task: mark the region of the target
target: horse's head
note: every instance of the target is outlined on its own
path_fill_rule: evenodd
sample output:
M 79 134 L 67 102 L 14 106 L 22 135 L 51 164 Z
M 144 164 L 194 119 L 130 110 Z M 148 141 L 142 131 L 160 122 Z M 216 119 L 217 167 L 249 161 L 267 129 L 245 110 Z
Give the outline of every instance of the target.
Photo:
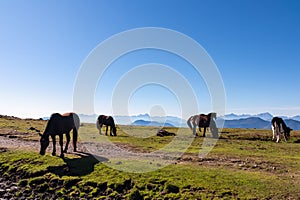
M 113 125 L 112 129 L 114 136 L 118 135 L 116 133 L 116 127 L 114 126 Z
M 41 135 L 43 134 L 39 134 L 41 138 L 40 139 L 40 146 L 41 144 L 40 153 L 41 155 L 45 155 L 46 150 L 49 145 L 49 135 L 45 134 Z

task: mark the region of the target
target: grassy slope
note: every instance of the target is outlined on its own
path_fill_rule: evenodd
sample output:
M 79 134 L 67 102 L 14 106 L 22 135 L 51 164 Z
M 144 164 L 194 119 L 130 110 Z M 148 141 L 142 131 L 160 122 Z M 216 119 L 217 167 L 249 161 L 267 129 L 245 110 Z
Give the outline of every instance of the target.
M 284 199 L 289 197 L 293 199 L 299 199 L 300 177 L 299 171 L 300 167 L 300 144 L 296 143 L 300 137 L 300 132 L 294 132 L 292 140 L 288 143 L 283 142 L 278 144 L 270 141 L 270 130 L 227 129 L 215 147 L 206 158 L 209 162 L 201 162 L 197 156 L 204 138 L 196 138 L 183 157 L 194 162 L 179 162 L 153 172 L 139 174 L 123 172 L 110 168 L 104 163 L 100 162 L 91 156 L 78 156 L 69 154 L 65 160 L 47 155 L 42 157 L 36 152 L 10 150 L 1 153 L 0 162 L 0 171 L 3 176 L 9 178 L 14 177 L 20 188 L 15 194 L 16 197 L 25 196 L 38 197 L 55 192 L 57 198 L 68 197 L 79 197 L 86 198 L 90 197 L 104 198 L 109 195 L 112 199 L 123 198 L 134 199 L 142 196 L 147 199 L 172 198 L 227 198 L 240 198 L 244 199 L 255 198 L 263 198 Z M 152 151 L 160 148 L 171 141 L 172 137 L 159 137 L 153 136 L 158 128 L 120 126 L 118 132 L 119 136 L 110 138 L 114 143 L 130 145 L 134 151 Z M 20 132 L 28 132 L 27 128 L 32 126 L 42 130 L 46 123 L 39 121 L 10 120 L 0 119 L 0 132 L 11 130 L 16 130 Z M 94 125 L 84 124 L 80 130 L 81 140 L 86 141 L 97 132 Z M 37 140 L 36 134 L 27 134 L 30 139 Z M 177 132 L 175 128 L 168 128 L 172 132 Z M 191 132 L 186 129 L 187 135 Z

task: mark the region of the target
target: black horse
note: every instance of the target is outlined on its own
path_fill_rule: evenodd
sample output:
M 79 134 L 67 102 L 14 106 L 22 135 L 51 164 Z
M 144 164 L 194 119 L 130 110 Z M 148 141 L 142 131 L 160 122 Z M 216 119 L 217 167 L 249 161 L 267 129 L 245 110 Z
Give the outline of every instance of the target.
M 206 128 L 208 128 L 209 127 L 212 133 L 214 138 L 218 138 L 218 130 L 215 123 L 214 119 L 216 119 L 217 114 L 215 113 L 210 113 L 206 115 L 205 114 L 201 114 L 192 116 L 187 120 L 187 125 L 188 123 L 189 128 L 193 130 L 193 134 L 196 136 L 198 136 L 197 132 L 196 134 L 196 129 L 197 125 L 199 128 L 200 133 L 201 131 L 201 127 L 205 128 L 204 129 L 203 136 L 204 138 L 206 135 Z
M 113 136 L 117 136 L 116 129 L 116 128 L 113 117 L 111 116 L 100 115 L 97 120 L 96 124 L 100 134 L 101 134 L 101 130 L 103 125 L 106 125 L 106 134 L 107 136 L 108 127 L 110 127 L 110 135 Z
M 275 134 L 277 138 L 276 142 L 279 142 L 280 138 L 280 134 L 283 132 L 284 139 L 286 142 L 289 138 L 290 136 L 290 132 L 294 129 L 292 129 L 286 125 L 282 118 L 276 117 L 274 117 L 271 122 L 272 124 L 273 137 L 272 140 L 276 139 L 275 138 Z
M 56 135 L 60 136 L 59 137 L 59 143 L 61 148 L 61 152 L 60 157 L 64 158 L 64 153 L 66 153 L 68 149 L 68 147 L 70 140 L 70 131 L 73 130 L 73 145 L 75 153 L 78 150 L 76 145 L 78 136 L 78 132 L 80 124 L 80 120 L 77 114 L 73 113 L 66 113 L 62 115 L 58 113 L 53 113 L 55 114 L 52 114 L 48 122 L 45 130 L 43 134 L 38 134 L 41 136 L 40 143 L 41 144 L 40 153 L 41 155 L 45 155 L 46 148 L 48 147 L 50 142 L 49 140 L 49 136 L 51 136 L 53 144 L 53 149 L 52 156 L 56 155 Z M 67 141 L 66 144 L 64 151 L 63 148 L 63 134 L 66 134 Z

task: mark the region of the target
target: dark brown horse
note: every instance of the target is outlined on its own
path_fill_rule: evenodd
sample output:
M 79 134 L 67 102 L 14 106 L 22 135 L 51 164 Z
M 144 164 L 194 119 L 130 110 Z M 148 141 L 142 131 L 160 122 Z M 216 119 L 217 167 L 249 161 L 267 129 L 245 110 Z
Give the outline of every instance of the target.
M 74 113 L 66 113 L 62 115 L 58 113 L 53 113 L 55 114 L 52 114 L 48 122 L 45 130 L 43 134 L 40 134 L 41 137 L 40 142 L 41 145 L 40 152 L 41 155 L 45 155 L 46 149 L 49 145 L 49 136 L 51 136 L 53 144 L 53 148 L 52 155 L 56 155 L 56 135 L 60 136 L 59 137 L 59 143 L 61 148 L 61 152 L 60 157 L 64 157 L 64 153 L 66 153 L 68 149 L 68 147 L 70 140 L 70 131 L 73 130 L 73 145 L 75 153 L 77 149 L 76 142 L 77 144 L 77 142 L 79 126 L 80 126 L 80 121 L 78 115 Z M 66 134 L 66 138 L 67 140 L 66 145 L 64 151 L 63 148 L 63 134 Z
M 97 120 L 96 124 L 100 134 L 101 134 L 101 130 L 103 125 L 106 125 L 106 134 L 107 136 L 108 127 L 110 127 L 110 135 L 113 136 L 117 136 L 116 129 L 116 128 L 113 117 L 110 116 L 100 115 Z
M 205 128 L 204 129 L 203 136 L 204 138 L 206 133 L 206 128 L 210 128 L 214 138 L 217 138 L 218 136 L 218 130 L 216 126 L 215 120 L 217 115 L 216 113 L 209 113 L 208 115 L 202 114 L 191 116 L 187 121 L 189 128 L 193 130 L 193 135 L 198 136 L 198 135 L 196 131 L 197 125 L 199 128 L 200 133 L 201 131 L 201 127 Z

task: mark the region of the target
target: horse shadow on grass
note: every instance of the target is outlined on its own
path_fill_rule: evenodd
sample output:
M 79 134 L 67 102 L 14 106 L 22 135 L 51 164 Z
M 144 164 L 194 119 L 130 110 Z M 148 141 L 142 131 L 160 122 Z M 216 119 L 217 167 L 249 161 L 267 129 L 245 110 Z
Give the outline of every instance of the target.
M 76 152 L 75 155 L 79 156 L 81 157 L 71 158 L 66 158 L 68 157 L 63 158 L 65 164 L 60 166 L 49 166 L 47 169 L 48 171 L 57 175 L 61 177 L 64 176 L 84 176 L 89 174 L 93 172 L 94 170 L 94 166 L 99 163 L 104 162 L 109 160 L 106 158 L 87 153 L 81 152 Z

